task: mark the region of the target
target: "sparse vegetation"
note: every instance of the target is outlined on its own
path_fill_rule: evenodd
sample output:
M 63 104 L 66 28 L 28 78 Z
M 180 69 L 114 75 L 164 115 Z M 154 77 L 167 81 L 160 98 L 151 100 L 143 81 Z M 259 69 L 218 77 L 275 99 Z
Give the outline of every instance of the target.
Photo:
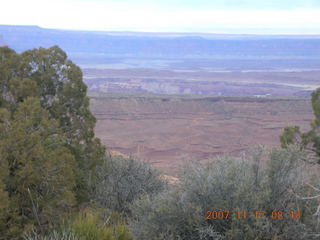
M 299 144 L 301 148 L 305 149 L 311 153 L 312 159 L 310 163 L 316 163 L 320 164 L 320 137 L 319 133 L 320 125 L 320 87 L 314 92 L 312 94 L 312 99 L 311 99 L 313 111 L 315 118 L 311 123 L 311 130 L 302 133 L 299 126 L 289 126 L 285 128 L 283 133 L 280 137 L 281 145 L 284 149 L 291 144 Z
M 78 213 L 75 218 L 68 223 L 61 227 L 60 230 L 55 230 L 45 236 L 43 236 L 36 234 L 30 234 L 24 238 L 27 240 L 132 240 L 132 236 L 122 221 L 117 214 L 109 213 L 102 209 L 85 209 Z
M 308 170 L 309 157 L 307 149 L 309 143 L 318 158 L 319 151 L 317 131 L 320 125 L 319 90 L 313 94 L 313 107 L 317 119 L 312 123 L 312 130 L 306 134 L 301 134 L 299 128 L 287 128 L 282 143 L 283 149 L 276 148 L 269 152 L 259 149 L 249 157 L 238 159 L 229 156 L 219 157 L 206 164 L 191 164 L 185 167 L 179 181 L 170 185 L 163 180 L 163 176 L 149 165 L 131 157 L 113 156 L 108 153 L 94 134 L 95 119 L 89 109 L 89 101 L 80 68 L 71 62 L 59 47 L 34 49 L 18 54 L 5 46 L 0 51 L 0 239 L 53 240 L 209 240 L 257 239 L 264 240 L 318 239 L 320 235 L 318 197 L 320 180 L 317 172 L 313 175 Z M 219 219 L 213 219 L 211 211 L 221 211 L 229 214 Z M 211 107 L 218 112 L 226 112 L 226 104 Z M 300 145 L 296 145 L 293 138 L 299 134 L 301 140 Z M 266 215 L 260 218 L 255 215 L 257 211 Z M 216 104 L 218 99 L 213 99 L 212 104 Z M 159 101 L 168 101 L 161 97 Z
M 130 223 L 131 228 L 137 239 L 202 239 L 240 239 L 316 239 L 319 233 L 319 229 L 315 229 L 315 221 L 308 221 L 312 216 L 313 205 L 307 207 L 305 202 L 297 200 L 294 192 L 301 192 L 301 182 L 305 179 L 302 159 L 306 155 L 297 148 L 293 146 L 286 150 L 273 149 L 268 157 L 268 167 L 265 169 L 261 167 L 262 152 L 253 155 L 252 159 L 237 160 L 229 157 L 221 157 L 206 165 L 193 164 L 186 169 L 181 180 L 181 184 L 176 190 L 163 193 L 153 198 L 147 197 L 136 202 L 132 208 L 134 218 Z M 222 219 L 206 219 L 209 211 L 229 211 L 230 217 Z M 303 212 L 304 217 L 300 219 L 290 218 L 290 210 Z M 280 210 L 287 219 L 272 219 L 274 212 Z M 256 211 L 265 211 L 266 217 L 258 220 L 254 215 Z M 243 217 L 246 210 L 247 218 Z
M 98 174 L 98 179 L 93 196 L 100 206 L 128 215 L 129 215 L 129 207 L 133 202 L 141 197 L 141 196 L 146 195 L 152 196 L 165 190 L 166 188 L 166 182 L 161 177 L 160 173 L 156 170 L 152 168 L 149 164 L 136 160 L 132 157 L 126 158 L 119 156 L 110 156 L 101 167 L 97 168 Z
M 89 100 L 86 94 L 86 85 L 83 83 L 81 69 L 71 62 L 60 48 L 56 46 L 48 49 L 34 49 L 18 54 L 7 47 L 0 47 L 0 162 L 1 170 L 0 185 L 1 203 L 0 208 L 1 214 L 0 239 L 15 239 L 21 237 L 21 233 L 33 231 L 44 233 L 48 231 L 63 218 L 69 215 L 73 208 L 88 201 L 88 194 L 96 178 L 96 167 L 102 163 L 105 153 L 105 149 L 95 137 L 94 132 L 95 119 L 89 109 Z

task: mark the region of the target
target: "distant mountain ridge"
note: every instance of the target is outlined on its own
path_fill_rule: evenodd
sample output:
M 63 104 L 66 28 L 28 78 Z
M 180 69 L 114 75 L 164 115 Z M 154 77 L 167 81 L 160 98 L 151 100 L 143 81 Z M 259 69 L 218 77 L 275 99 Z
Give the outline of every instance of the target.
M 3 39 L 0 44 L 4 42 L 17 51 L 20 52 L 28 49 L 40 47 L 49 47 L 54 45 L 58 45 L 69 53 L 104 54 L 108 56 L 125 57 L 185 58 L 190 57 L 205 58 L 218 57 L 291 57 L 320 57 L 320 36 L 304 36 L 240 35 L 215 34 L 177 33 L 150 33 L 116 32 L 80 31 L 47 29 L 36 26 L 18 26 L 0 25 L 0 35 Z

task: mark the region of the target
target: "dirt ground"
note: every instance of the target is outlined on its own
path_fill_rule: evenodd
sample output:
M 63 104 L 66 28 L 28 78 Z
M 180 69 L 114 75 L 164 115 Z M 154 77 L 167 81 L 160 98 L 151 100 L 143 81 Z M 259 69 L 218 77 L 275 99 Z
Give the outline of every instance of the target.
M 176 176 L 184 163 L 191 160 L 203 162 L 217 155 L 228 154 L 235 156 L 239 156 L 260 144 L 270 147 L 279 145 L 279 136 L 282 132 L 284 127 L 290 125 L 300 125 L 304 131 L 309 129 L 309 124 L 313 117 L 310 99 L 284 99 L 238 98 L 183 97 L 157 96 L 140 97 L 136 96 L 91 97 L 91 108 L 97 119 L 96 134 L 110 150 L 120 152 L 127 155 L 131 154 L 150 163 L 161 170 L 167 175 Z

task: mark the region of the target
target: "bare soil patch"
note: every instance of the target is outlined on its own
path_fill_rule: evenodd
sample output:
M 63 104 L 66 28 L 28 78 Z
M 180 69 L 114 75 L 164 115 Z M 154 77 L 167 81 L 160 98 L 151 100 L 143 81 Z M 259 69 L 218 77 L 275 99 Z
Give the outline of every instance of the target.
M 275 99 L 241 98 L 195 97 L 145 96 L 124 96 L 107 95 L 103 97 L 91 97 L 91 108 L 97 119 L 96 134 L 109 149 L 128 155 L 134 155 L 162 170 L 168 175 L 176 175 L 182 164 L 190 160 L 205 161 L 217 155 L 228 154 L 239 156 L 258 144 L 262 144 L 270 147 L 279 145 L 279 136 L 282 132 L 284 127 L 290 125 L 301 125 L 303 132 L 308 129 L 313 116 L 310 100 L 306 99 Z

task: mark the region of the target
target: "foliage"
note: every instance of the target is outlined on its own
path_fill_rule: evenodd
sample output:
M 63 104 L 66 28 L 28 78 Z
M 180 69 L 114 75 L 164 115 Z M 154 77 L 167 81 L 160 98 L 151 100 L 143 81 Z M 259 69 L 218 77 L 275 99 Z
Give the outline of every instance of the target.
M 4 183 L 4 182 L 8 175 L 9 171 L 8 167 L 8 163 L 2 160 L 1 159 L 1 153 L 0 156 L 0 234 L 5 231 L 5 220 L 8 212 L 7 211 L 9 204 L 8 192 L 6 191 L 6 187 Z M 8 112 L 3 109 L 0 108 L 0 116 L 2 116 L 6 114 L 8 114 Z M 0 136 L 1 136 L 4 130 L 0 119 Z M 1 240 L 1 236 L 0 238 Z
M 8 111 L 2 110 L 0 117 L 1 138 L 0 139 L 0 161 L 2 166 L 6 165 L 8 174 L 4 179 L 9 198 L 9 211 L 5 225 L 9 231 L 9 236 L 13 236 L 17 233 L 23 230 L 29 230 L 36 226 L 40 229 L 45 228 L 48 223 L 61 216 L 75 203 L 73 191 L 75 184 L 74 177 L 77 166 L 73 156 L 68 149 L 63 146 L 63 138 L 59 129 L 58 124 L 55 120 L 49 118 L 49 113 L 41 107 L 40 103 L 37 98 L 28 98 L 23 102 L 19 103 L 17 109 L 10 120 Z
M 319 133 L 320 127 L 320 87 L 314 92 L 312 94 L 312 99 L 311 99 L 313 111 L 316 118 L 311 122 L 311 130 L 304 133 L 300 130 L 299 126 L 289 126 L 285 128 L 283 133 L 280 137 L 281 145 L 284 148 L 288 147 L 291 144 L 299 144 L 303 148 L 310 151 L 314 157 L 313 161 L 310 163 L 316 163 L 320 164 L 320 137 Z
M 96 169 L 103 161 L 105 154 L 105 149 L 94 135 L 95 117 L 90 113 L 86 86 L 82 80 L 82 73 L 79 67 L 72 63 L 64 52 L 59 47 L 55 46 L 47 49 L 42 48 L 30 50 L 19 54 L 7 47 L 0 47 L 0 175 L 0 239 L 20 238 L 22 232 L 36 231 L 42 233 L 47 231 L 69 213 L 75 205 L 79 205 L 89 200 L 89 193 L 94 186 L 97 179 Z
M 73 232 L 67 229 L 66 229 L 62 231 L 56 231 L 54 230 L 50 235 L 44 236 L 39 235 L 35 233 L 28 235 L 24 237 L 24 240 L 83 240 L 75 235 Z
M 172 240 L 177 239 L 199 239 L 198 228 L 203 230 L 201 223 L 201 217 L 198 213 L 199 211 L 195 206 L 184 200 L 181 192 L 177 191 L 169 191 L 159 194 L 152 198 L 145 196 L 144 198 L 140 199 L 134 203 L 131 209 L 132 213 L 132 217 L 129 222 L 129 226 L 136 239 L 144 240 L 147 239 L 157 240 L 164 239 Z
M 18 55 L 12 50 L 6 47 L 0 48 L 0 106 L 5 107 L 11 111 L 15 111 L 18 103 L 23 101 L 28 97 L 39 97 L 42 107 L 49 111 L 50 118 L 56 119 L 58 123 L 66 142 L 66 147 L 70 149 L 76 160 L 80 170 L 77 174 L 77 188 L 76 195 L 79 201 L 83 201 L 88 199 L 87 193 L 95 179 L 95 170 L 96 166 L 102 163 L 105 150 L 98 139 L 94 137 L 95 118 L 91 113 L 89 107 L 89 100 L 87 96 L 87 88 L 82 79 L 82 73 L 79 67 L 72 63 L 67 57 L 66 53 L 62 51 L 59 47 L 55 46 L 47 49 L 42 48 L 30 50 Z
M 59 230 L 55 230 L 51 233 L 45 236 L 44 237 L 38 234 L 32 234 L 26 237 L 25 236 L 25 240 L 132 240 L 132 236 L 117 214 L 113 213 L 110 214 L 103 209 L 84 209 L 71 221 L 67 225 L 63 227 Z
M 206 165 L 193 164 L 185 169 L 180 185 L 177 190 L 168 192 L 158 195 L 153 198 L 147 197 L 136 202 L 132 207 L 132 219 L 129 223 L 130 228 L 137 239 L 202 239 L 260 239 L 312 239 L 309 228 L 304 224 L 303 219 L 299 220 L 288 217 L 290 210 L 299 210 L 304 209 L 304 202 L 298 201 L 294 193 L 304 191 L 299 186 L 304 177 L 301 173 L 302 168 L 300 159 L 304 157 L 304 153 L 300 151 L 298 147 L 289 147 L 288 150 L 273 149 L 268 157 L 268 165 L 266 169 L 261 167 L 262 151 L 257 152 L 252 159 L 243 159 L 237 160 L 230 157 L 221 157 Z M 227 209 L 232 215 L 228 219 L 206 220 L 207 211 L 226 211 Z M 272 211 L 283 211 L 288 219 L 284 220 L 272 219 Z M 261 210 L 266 211 L 266 217 L 262 219 L 256 219 L 254 213 Z M 248 219 L 238 219 L 237 212 L 247 211 Z
M 0 166 L 0 233 L 4 232 L 6 227 L 5 228 L 5 223 L 6 217 L 8 213 L 7 210 L 9 206 L 9 201 L 8 194 L 5 190 L 5 186 L 2 178 L 6 177 L 4 171 L 8 169 L 7 168 L 2 166 Z
M 286 127 L 285 126 L 283 135 L 280 136 L 281 147 L 284 148 L 285 148 L 290 145 L 298 143 L 302 139 L 300 138 L 301 134 L 300 127 L 298 126 L 289 126 L 291 127 Z
M 312 130 L 303 134 L 298 127 L 287 127 L 281 139 L 283 150 L 275 149 L 269 154 L 266 168 L 261 168 L 262 151 L 258 151 L 251 159 L 236 159 L 229 157 L 221 157 L 206 165 L 193 164 L 184 170 L 180 184 L 169 189 L 158 173 L 147 164 L 130 158 L 105 156 L 105 149 L 94 135 L 95 117 L 90 113 L 86 87 L 83 82 L 81 69 L 71 62 L 59 47 L 55 46 L 48 49 L 40 48 L 18 54 L 7 47 L 0 47 L 0 239 L 20 239 L 23 233 L 35 233 L 25 238 L 29 240 L 36 239 L 53 240 L 58 239 L 81 240 L 128 240 L 133 238 L 119 215 L 129 217 L 129 225 L 136 238 L 140 240 L 149 239 L 183 240 L 209 239 L 315 239 L 319 234 L 319 228 L 312 220 L 312 213 L 317 212 L 316 217 L 320 216 L 316 200 L 317 196 L 302 184 L 307 179 L 300 160 L 309 161 L 303 149 L 312 149 L 320 163 L 320 137 L 318 133 L 320 125 L 320 88 L 312 96 L 312 104 L 316 119 L 312 123 Z M 228 210 L 232 213 L 245 211 L 249 214 L 261 210 L 266 211 L 266 218 L 256 219 L 250 214 L 246 220 L 233 217 L 216 221 L 206 219 L 207 211 L 222 211 Z M 103 208 L 81 210 L 75 218 L 70 220 L 74 210 L 89 204 L 89 200 Z M 274 220 L 270 217 L 275 210 L 285 212 L 286 220 Z M 291 219 L 288 212 L 293 209 L 302 211 L 302 219 Z M 52 231 L 64 219 L 69 219 L 67 227 L 57 231 Z M 319 193 L 319 178 L 316 177 L 310 187 Z M 313 200 L 307 203 L 303 199 Z M 300 146 L 293 146 L 297 141 Z
M 298 126 L 290 126 L 285 128 L 283 133 L 280 137 L 281 144 L 282 148 L 288 148 L 292 144 L 298 144 L 302 150 L 303 149 L 308 152 L 309 159 L 305 159 L 306 162 L 313 165 L 316 164 L 320 164 L 320 136 L 319 132 L 320 128 L 320 87 L 317 90 L 313 92 L 311 100 L 313 111 L 315 118 L 311 123 L 311 130 L 306 132 L 302 132 Z M 310 194 L 302 194 L 299 199 L 306 201 L 314 206 L 318 206 L 316 210 L 314 209 L 313 216 L 317 218 L 318 227 L 314 230 L 319 230 L 320 216 L 320 205 L 318 200 L 320 191 L 318 186 L 320 182 L 318 178 L 314 183 L 310 184 L 310 183 L 303 185 L 308 189 L 308 193 L 311 191 L 312 193 L 310 197 Z M 315 222 L 313 217 L 308 220 Z
M 128 240 L 132 239 L 131 235 L 123 223 L 120 219 L 115 213 L 109 214 L 103 214 L 103 208 L 99 212 L 96 210 L 94 211 L 89 209 L 84 211 L 80 213 L 71 225 L 71 228 L 75 235 L 80 237 L 86 240 Z
M 166 182 L 162 180 L 158 171 L 154 169 L 147 163 L 136 160 L 132 157 L 126 158 L 119 156 L 109 156 L 105 161 L 103 165 L 97 169 L 99 176 L 93 197 L 102 207 L 110 209 L 128 215 L 130 204 L 137 199 L 146 194 L 153 195 L 163 191 L 166 187 Z

